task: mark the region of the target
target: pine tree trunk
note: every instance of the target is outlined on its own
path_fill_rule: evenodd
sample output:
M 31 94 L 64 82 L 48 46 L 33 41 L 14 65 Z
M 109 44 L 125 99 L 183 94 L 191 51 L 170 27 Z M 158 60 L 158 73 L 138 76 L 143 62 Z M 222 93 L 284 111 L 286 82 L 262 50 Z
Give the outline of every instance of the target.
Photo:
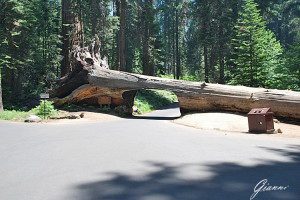
M 78 17 L 74 19 L 76 20 L 75 23 L 77 27 L 75 30 L 75 32 L 78 36 L 78 39 L 77 44 L 74 43 L 73 45 L 80 45 L 81 48 L 85 47 L 84 46 L 84 29 L 83 25 L 84 27 L 83 20 L 83 13 L 81 5 L 79 5 Z
M 205 82 L 208 83 L 209 81 L 209 59 L 208 61 L 209 56 L 209 52 L 208 48 L 209 44 L 209 41 L 207 41 L 209 32 L 209 24 L 208 24 L 210 20 L 208 15 L 207 13 L 209 10 L 209 3 L 208 1 L 204 1 L 202 4 L 201 9 L 200 19 L 199 20 L 201 21 L 201 25 L 200 29 L 202 33 L 203 36 L 202 37 L 203 52 L 204 62 L 204 68 Z
M 98 15 L 94 14 L 92 16 L 91 22 L 91 26 L 92 36 L 95 36 L 97 33 L 97 16 Z M 90 0 L 91 8 L 90 8 L 92 11 L 92 13 L 96 13 L 97 11 L 97 9 L 96 9 L 98 5 L 97 4 L 96 0 Z
M 209 70 L 208 55 L 208 51 L 207 46 L 208 45 L 204 44 L 204 53 L 203 51 L 204 57 L 204 62 L 205 78 L 205 82 L 208 83 L 209 81 Z
M 225 51 L 224 44 L 224 34 L 223 27 L 222 14 L 222 2 L 220 1 L 218 1 L 218 3 L 220 6 L 218 8 L 218 12 L 221 19 L 219 21 L 218 39 L 218 43 L 219 48 L 218 53 L 219 51 L 219 79 L 218 83 L 220 84 L 224 84 L 225 82 L 225 69 L 224 52 Z
M 219 82 L 217 83 L 221 84 L 224 84 L 225 82 L 225 64 L 224 59 L 222 51 L 219 56 L 219 60 L 220 70 Z
M 71 50 L 70 43 L 71 45 L 70 39 L 70 35 L 72 28 L 71 26 L 73 21 L 73 16 L 71 12 L 71 1 L 69 0 L 62 0 L 62 42 L 63 44 L 62 49 L 62 53 L 63 57 L 61 65 L 61 76 L 65 76 L 70 70 L 70 48 Z
M 148 31 L 149 33 L 148 26 L 146 19 L 144 17 L 144 26 L 143 35 L 142 42 L 143 40 L 142 51 L 142 60 L 143 70 L 143 74 L 148 75 L 149 75 L 150 71 L 150 67 L 149 64 L 150 60 L 149 49 L 149 36 Z M 145 11 L 144 15 L 146 13 Z
M 207 41 L 204 41 L 203 44 L 203 48 L 204 64 L 205 78 L 205 82 L 208 83 L 209 81 L 209 70 L 208 53 L 208 49 L 207 45 L 208 47 Z M 203 20 L 202 24 L 203 32 L 206 38 L 207 30 L 207 23 L 206 19 L 201 19 Z
M 70 53 L 73 47 L 77 45 L 83 47 L 84 43 L 83 42 L 84 38 L 83 29 L 83 24 L 81 18 L 81 9 L 80 7 L 78 11 L 74 11 L 74 9 L 72 9 L 72 1 L 70 0 L 62 0 L 62 41 L 63 39 L 62 53 L 63 57 L 61 65 L 61 75 L 62 77 L 66 75 L 72 71 L 72 70 L 70 62 Z
M 119 30 L 117 31 L 116 32 L 116 36 L 115 34 L 116 40 L 116 46 L 115 50 L 116 54 L 116 66 L 114 68 L 118 70 L 120 70 L 120 30 Z M 121 3 L 120 1 L 122 0 L 116 0 L 114 1 L 115 3 L 115 16 L 117 16 L 120 20 L 121 7 Z M 120 28 L 121 30 L 121 27 Z
M 120 7 L 119 5 L 120 13 L 120 22 L 119 39 L 119 70 L 122 71 L 126 71 L 126 59 L 125 50 L 126 46 L 125 42 L 126 40 L 125 36 L 126 20 L 126 0 L 120 0 Z
M 209 61 L 209 65 L 208 70 L 209 68 L 209 74 L 211 78 L 213 81 L 213 82 L 217 79 L 216 76 L 215 67 L 217 59 L 217 57 L 216 53 L 217 53 L 215 49 L 216 49 L 215 46 L 216 48 L 215 44 L 211 44 L 210 46 Z
M 173 19 L 172 20 L 172 62 L 173 76 L 175 80 L 176 78 L 176 49 L 175 51 L 176 47 L 175 31 L 175 23 Z
M 176 26 L 175 24 L 176 28 L 176 79 L 180 79 L 181 73 L 181 64 L 180 55 L 179 38 L 179 19 L 178 8 L 176 8 L 176 15 L 175 13 L 176 21 Z M 177 7 L 178 5 L 178 0 L 177 1 Z
M 154 67 L 152 62 L 151 61 L 150 49 L 151 41 L 150 43 L 151 31 L 152 31 L 150 26 L 153 22 L 151 21 L 153 13 L 151 9 L 151 8 L 153 5 L 153 0 L 148 0 L 143 3 L 143 11 L 142 16 L 143 30 L 142 43 L 143 41 L 142 52 L 142 57 L 143 73 L 144 75 L 148 75 L 153 76 L 154 74 Z M 150 17 L 148 16 L 151 15 Z

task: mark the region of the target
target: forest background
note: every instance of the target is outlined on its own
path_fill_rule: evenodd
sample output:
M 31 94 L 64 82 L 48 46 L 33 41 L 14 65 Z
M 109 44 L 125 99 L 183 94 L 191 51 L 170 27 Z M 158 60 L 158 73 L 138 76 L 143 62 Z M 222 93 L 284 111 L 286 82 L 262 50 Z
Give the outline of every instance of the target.
M 0 0 L 0 110 L 4 109 L 2 103 L 6 109 L 22 108 L 35 106 L 40 93 L 55 86 L 55 80 L 66 75 L 72 70 L 70 62 L 70 52 L 75 45 L 88 46 L 97 36 L 101 43 L 101 57 L 106 59 L 111 69 L 162 77 L 195 81 L 202 81 L 214 83 L 293 90 L 300 91 L 300 0 L 294 0 L 118 0 Z

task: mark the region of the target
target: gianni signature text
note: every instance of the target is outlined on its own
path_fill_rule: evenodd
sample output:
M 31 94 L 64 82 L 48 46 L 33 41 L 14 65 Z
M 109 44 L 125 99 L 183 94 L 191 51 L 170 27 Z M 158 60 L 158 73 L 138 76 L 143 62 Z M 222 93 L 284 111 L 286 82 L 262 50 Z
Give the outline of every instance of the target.
M 250 198 L 250 200 L 253 200 L 259 193 L 264 192 L 279 191 L 283 191 L 288 190 L 286 189 L 290 186 L 277 186 L 275 185 L 273 186 L 269 184 L 268 179 L 262 179 L 264 180 L 259 181 L 254 188 L 254 191 Z

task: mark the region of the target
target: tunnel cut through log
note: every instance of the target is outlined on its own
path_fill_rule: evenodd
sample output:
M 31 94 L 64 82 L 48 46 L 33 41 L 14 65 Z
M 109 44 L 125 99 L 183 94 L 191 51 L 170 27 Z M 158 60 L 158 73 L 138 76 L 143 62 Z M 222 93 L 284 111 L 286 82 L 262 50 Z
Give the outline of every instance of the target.
M 195 111 L 206 111 L 215 110 L 236 111 L 245 113 L 250 111 L 252 108 L 265 107 L 271 107 L 273 112 L 278 116 L 300 119 L 300 93 L 291 91 L 279 90 L 273 90 L 261 88 L 252 88 L 241 86 L 231 86 L 225 85 L 183 81 L 166 79 L 122 72 L 102 68 L 90 69 L 83 68 L 75 76 L 70 78 L 53 92 L 52 95 L 56 104 L 72 103 L 77 102 L 88 102 L 93 99 L 101 104 L 105 103 L 117 106 L 121 105 L 127 107 L 129 113 L 133 103 L 135 94 L 137 90 L 146 89 L 163 89 L 173 91 L 178 97 L 180 108 L 182 112 Z M 83 80 L 80 85 L 76 80 Z
M 51 91 L 51 96 L 56 104 L 61 105 L 61 104 L 82 102 L 94 104 L 106 104 L 114 106 L 123 106 L 126 113 L 131 114 L 135 94 L 137 90 L 148 89 L 155 89 L 168 90 L 174 92 L 178 98 L 181 112 L 198 111 L 236 111 L 245 113 L 249 112 L 252 108 L 271 107 L 276 116 L 300 119 L 300 92 L 296 92 L 284 90 L 275 90 L 260 88 L 253 88 L 241 86 L 235 86 L 216 84 L 208 84 L 206 83 L 167 79 L 124 72 L 116 71 L 108 69 L 107 59 L 99 54 L 100 42 L 96 40 L 87 48 L 75 47 L 72 52 L 72 70 L 69 74 L 57 81 L 58 85 L 55 89 Z

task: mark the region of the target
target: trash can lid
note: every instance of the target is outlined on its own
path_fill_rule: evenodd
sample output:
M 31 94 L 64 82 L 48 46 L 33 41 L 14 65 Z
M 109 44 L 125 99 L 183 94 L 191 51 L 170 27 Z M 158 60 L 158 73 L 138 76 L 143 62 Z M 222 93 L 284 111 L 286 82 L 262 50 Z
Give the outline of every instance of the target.
M 255 108 L 251 110 L 248 114 L 252 114 L 253 115 L 258 114 L 256 115 L 262 114 L 266 114 L 271 112 L 271 108 Z

